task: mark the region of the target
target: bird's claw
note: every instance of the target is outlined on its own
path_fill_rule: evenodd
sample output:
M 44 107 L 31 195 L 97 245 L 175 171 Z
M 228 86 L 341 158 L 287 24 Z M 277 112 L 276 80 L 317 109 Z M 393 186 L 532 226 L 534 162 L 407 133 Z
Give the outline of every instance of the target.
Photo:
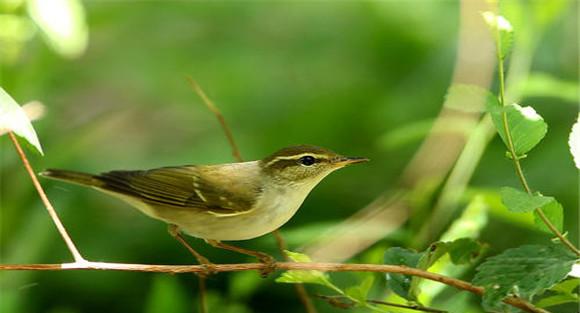
M 215 264 L 212 263 L 208 261 L 209 262 L 204 262 L 200 264 L 203 268 L 203 270 L 202 271 L 197 273 L 197 275 L 203 278 L 207 278 L 207 277 L 215 274 L 218 272 Z
M 260 253 L 257 257 L 260 263 L 264 264 L 264 267 L 259 270 L 261 277 L 264 278 L 268 277 L 269 275 L 277 269 L 277 260 L 273 257 L 269 255 L 264 253 Z

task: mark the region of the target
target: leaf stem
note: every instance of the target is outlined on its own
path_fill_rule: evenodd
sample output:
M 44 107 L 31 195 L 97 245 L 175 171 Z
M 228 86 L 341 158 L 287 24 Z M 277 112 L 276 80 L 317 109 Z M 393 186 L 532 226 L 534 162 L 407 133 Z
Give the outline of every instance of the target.
M 502 109 L 502 122 L 506 138 L 508 151 L 513 162 L 517 177 L 518 177 L 524 189 L 528 194 L 532 195 L 532 190 L 529 185 L 526 178 L 521 165 L 519 156 L 517 155 L 511 134 L 506 111 Z M 498 101 L 501 107 L 505 108 L 505 89 L 504 66 L 504 58 L 501 52 L 501 41 L 499 27 L 495 27 L 496 52 L 498 63 L 498 69 L 499 91 Z M 580 256 L 580 250 L 573 245 L 551 222 L 546 216 L 541 208 L 536 208 L 535 211 L 542 221 L 561 242 L 569 249 L 578 256 Z
M 50 202 L 44 190 L 38 180 L 22 148 L 13 132 L 9 132 L 8 135 L 13 143 L 18 154 L 23 163 L 23 164 L 31 179 L 33 184 L 37 191 L 43 203 L 61 236 L 65 242 L 76 263 L 86 262 L 76 247 L 66 230 L 54 208 Z
M 313 270 L 329 272 L 363 272 L 396 273 L 420 277 L 441 283 L 482 296 L 485 292 L 485 288 L 458 279 L 410 267 L 393 265 L 371 264 L 314 263 L 284 262 L 277 262 L 274 268 L 278 270 Z M 105 270 L 165 273 L 175 274 L 182 273 L 202 273 L 208 270 L 202 265 L 160 265 L 138 264 L 110 263 L 85 261 L 81 262 L 58 264 L 0 264 L 0 270 L 46 270 L 51 271 L 74 270 Z M 216 272 L 229 272 L 233 271 L 262 270 L 269 265 L 261 263 L 244 263 L 242 264 L 216 264 L 211 268 Z M 515 297 L 507 297 L 503 302 L 531 313 L 548 313 L 548 311 L 537 307 L 523 299 Z

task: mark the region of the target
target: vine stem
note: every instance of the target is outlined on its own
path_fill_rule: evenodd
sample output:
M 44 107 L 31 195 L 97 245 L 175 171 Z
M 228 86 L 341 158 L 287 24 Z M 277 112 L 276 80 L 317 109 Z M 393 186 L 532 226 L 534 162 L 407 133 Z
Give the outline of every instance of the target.
M 520 160 L 515 150 L 515 148 L 511 134 L 506 111 L 502 109 L 502 122 L 507 143 L 507 147 L 515 168 L 516 173 L 526 193 L 532 195 L 532 191 L 526 178 L 521 165 Z M 505 97 L 504 60 L 501 51 L 501 43 L 499 27 L 495 27 L 496 52 L 498 63 L 499 94 L 498 101 L 501 107 L 506 108 Z M 580 256 L 580 250 L 573 245 L 553 224 L 547 217 L 541 208 L 537 208 L 533 211 L 539 216 L 542 221 L 559 240 L 569 249 L 578 256 Z
M 13 132 L 8 132 L 8 135 L 14 145 L 17 152 L 39 195 L 43 203 L 61 236 L 65 242 L 76 263 L 82 264 L 87 261 L 82 256 L 67 232 L 58 215 L 49 200 L 43 188 L 39 182 L 35 174 L 26 155 Z
M 396 273 L 420 277 L 445 284 L 455 288 L 473 293 L 480 296 L 485 293 L 484 288 L 458 279 L 410 267 L 393 265 L 367 264 L 318 263 L 277 262 L 275 266 L 276 270 L 314 270 L 328 272 L 363 272 Z M 175 274 L 184 273 L 203 273 L 207 269 L 201 265 L 157 265 L 141 264 L 109 263 L 84 261 L 80 262 L 59 264 L 0 264 L 0 270 L 37 270 L 52 271 L 75 270 L 108 270 L 142 272 L 151 272 Z M 262 270 L 269 265 L 261 263 L 243 263 L 241 264 L 214 264 L 212 270 L 216 272 L 230 272 L 235 271 Z M 545 310 L 537 307 L 521 298 L 509 297 L 503 300 L 505 303 L 531 313 L 550 313 Z

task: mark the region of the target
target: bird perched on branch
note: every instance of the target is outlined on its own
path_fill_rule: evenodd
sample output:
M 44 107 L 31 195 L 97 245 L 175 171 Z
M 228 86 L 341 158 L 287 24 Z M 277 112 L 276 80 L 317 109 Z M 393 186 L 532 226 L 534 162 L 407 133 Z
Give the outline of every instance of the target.
M 332 172 L 348 165 L 367 161 L 369 159 L 358 157 L 345 157 L 327 149 L 309 145 L 299 145 L 284 148 L 261 160 L 245 162 L 211 165 L 191 165 L 131 171 L 112 171 L 96 175 L 66 170 L 50 169 L 39 174 L 45 177 L 91 187 L 125 201 L 147 215 L 172 225 L 172 235 L 178 235 L 180 231 L 192 236 L 204 239 L 211 245 L 255 256 L 263 262 L 271 261 L 272 257 L 260 252 L 240 248 L 220 242 L 252 239 L 276 230 L 288 221 L 297 211 L 311 190 L 324 178 Z M 202 263 L 208 260 L 198 258 Z

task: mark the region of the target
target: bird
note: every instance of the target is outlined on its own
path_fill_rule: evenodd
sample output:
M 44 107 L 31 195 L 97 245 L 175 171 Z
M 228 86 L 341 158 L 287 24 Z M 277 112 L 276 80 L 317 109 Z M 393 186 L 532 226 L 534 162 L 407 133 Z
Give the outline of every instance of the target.
M 256 256 L 262 261 L 268 258 L 262 253 L 245 253 L 251 251 L 223 243 L 221 241 L 236 241 L 253 239 L 276 230 L 290 220 L 295 214 L 311 191 L 328 175 L 336 170 L 349 165 L 369 161 L 363 157 L 346 157 L 325 148 L 311 145 L 298 145 L 283 148 L 262 159 L 253 161 L 210 165 L 191 165 L 163 167 L 146 170 L 117 170 L 96 174 L 57 169 L 47 169 L 39 174 L 44 177 L 89 187 L 123 200 L 146 215 L 170 225 L 170 233 L 175 234 L 181 232 L 204 240 L 214 246 Z

